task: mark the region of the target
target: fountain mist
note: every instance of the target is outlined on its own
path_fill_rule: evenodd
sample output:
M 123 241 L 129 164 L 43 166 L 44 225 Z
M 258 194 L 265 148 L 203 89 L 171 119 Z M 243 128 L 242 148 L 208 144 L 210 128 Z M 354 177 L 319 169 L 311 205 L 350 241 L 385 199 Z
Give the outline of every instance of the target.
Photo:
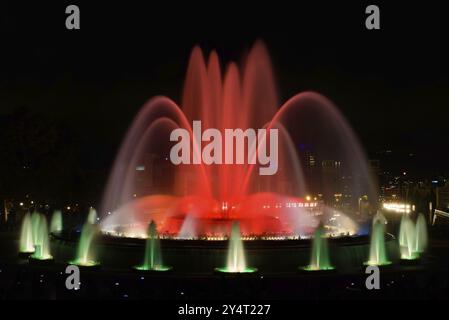
M 414 251 L 419 254 L 421 254 L 426 250 L 428 242 L 427 223 L 425 218 L 423 214 L 419 214 L 417 220 L 415 230 L 415 238 L 416 236 Z
M 328 159 L 330 163 L 341 165 L 345 174 L 353 178 L 346 182 L 354 200 L 364 195 L 369 199 L 377 199 L 377 188 L 371 178 L 369 167 L 362 149 L 349 124 L 333 103 L 325 97 L 315 92 L 304 92 L 296 95 L 284 103 L 280 103 L 269 55 L 263 43 L 255 42 L 241 67 L 232 61 L 224 69 L 215 50 L 206 58 L 199 46 L 193 49 L 189 61 L 180 105 L 163 96 L 154 97 L 143 106 L 135 117 L 123 141 L 113 166 L 103 198 L 101 213 L 106 215 L 101 223 L 101 230 L 110 234 L 127 237 L 145 235 L 150 221 L 156 222 L 160 232 L 167 236 L 193 238 L 206 235 L 223 237 L 234 221 L 239 221 L 242 235 L 310 236 L 319 222 L 317 217 L 291 205 L 304 202 L 304 197 L 321 189 L 325 199 L 333 200 L 335 192 L 333 184 L 308 173 L 306 155 L 311 150 L 316 159 Z M 174 129 L 181 128 L 188 131 L 192 157 L 201 157 L 200 151 L 206 141 L 194 141 L 191 123 L 195 120 L 201 120 L 202 130 L 215 129 L 223 136 L 225 129 L 275 129 L 279 131 L 278 173 L 274 176 L 262 176 L 258 174 L 260 166 L 245 160 L 242 164 L 221 164 L 175 165 L 166 158 L 175 142 L 169 139 Z M 151 192 L 141 187 L 141 182 L 151 174 L 164 171 L 164 178 L 153 181 L 165 181 L 160 186 L 155 182 Z M 345 235 L 354 230 L 342 230 Z M 253 156 L 262 151 L 259 147 Z
M 410 217 L 406 214 L 404 214 L 401 219 L 399 233 L 399 243 L 400 249 L 401 259 L 410 260 L 414 260 L 420 256 L 415 253 L 416 240 L 416 235 L 415 226 L 413 222 Z
M 26 213 L 24 217 L 22 222 L 20 239 L 19 248 L 19 252 L 22 253 L 32 253 L 35 251 L 34 247 L 33 234 L 31 217 L 29 213 Z
M 57 210 L 53 213 L 50 225 L 50 232 L 61 232 L 63 228 L 62 221 L 62 214 L 60 210 Z
M 95 224 L 97 221 L 97 213 L 95 209 L 91 207 L 89 210 L 88 216 L 87 218 L 87 222 L 91 224 Z
M 37 240 L 34 244 L 35 248 L 35 252 L 31 256 L 31 258 L 39 260 L 49 260 L 53 259 L 52 255 L 50 254 L 50 250 L 49 237 L 46 217 L 43 215 L 38 215 L 37 228 L 36 227 L 37 233 L 35 239 Z

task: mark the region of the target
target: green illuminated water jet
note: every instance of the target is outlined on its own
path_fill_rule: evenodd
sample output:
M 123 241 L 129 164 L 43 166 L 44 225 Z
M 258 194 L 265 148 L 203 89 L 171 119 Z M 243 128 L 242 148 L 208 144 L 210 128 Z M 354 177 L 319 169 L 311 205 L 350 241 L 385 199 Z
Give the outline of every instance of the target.
M 19 248 L 19 252 L 22 253 L 32 253 L 35 251 L 34 247 L 33 234 L 31 217 L 29 213 L 26 213 L 24 217 L 22 222 L 20 239 Z
M 91 224 L 95 224 L 97 221 L 97 213 L 95 209 L 91 207 L 89 210 L 88 216 L 87 218 L 87 222 Z
M 91 267 L 99 265 L 99 262 L 95 260 L 92 244 L 96 233 L 96 227 L 89 223 L 85 223 L 82 229 L 78 245 L 76 258 L 68 263 L 73 264 L 80 266 Z
M 50 225 L 50 232 L 61 232 L 63 228 L 62 223 L 62 215 L 61 211 L 57 210 L 53 213 Z
M 379 220 L 376 220 L 373 225 L 371 233 L 369 260 L 364 265 L 375 265 L 379 266 L 388 265 L 392 262 L 388 260 L 386 251 L 384 233 L 385 233 L 384 226 Z
M 31 256 L 32 259 L 41 260 L 49 260 L 53 259 L 52 255 L 50 254 L 50 250 L 49 237 L 46 217 L 42 215 L 38 215 L 37 226 L 36 228 L 37 232 L 35 237 L 36 241 L 34 244 L 35 252 Z
M 37 236 L 38 238 L 38 231 L 40 219 L 40 214 L 36 211 L 34 211 L 31 216 L 32 233 L 33 241 L 33 245 L 38 242 Z
M 404 214 L 401 219 L 399 233 L 399 243 L 400 249 L 401 259 L 408 260 L 414 260 L 420 257 L 415 251 L 416 239 L 415 225 L 411 219 L 408 215 Z
M 387 224 L 387 220 L 380 210 L 378 210 L 376 214 L 373 218 L 372 223 L 372 227 L 378 220 L 382 225 L 386 225 Z
M 316 230 L 314 234 L 310 264 L 302 269 L 306 271 L 316 271 L 333 270 L 334 268 L 330 263 L 327 239 L 324 230 L 324 228 L 321 224 Z
M 171 267 L 163 265 L 162 261 L 159 237 L 157 231 L 156 224 L 152 220 L 148 227 L 147 237 L 145 249 L 145 253 L 144 260 L 143 264 L 135 267 L 135 269 L 143 271 L 167 271 L 172 269 Z
M 417 220 L 415 230 L 415 243 L 414 252 L 421 254 L 426 250 L 428 242 L 428 240 L 427 225 L 426 220 L 423 214 L 419 214 Z
M 232 225 L 230 238 L 229 239 L 229 245 L 227 257 L 227 263 L 226 267 L 222 268 L 216 268 L 215 270 L 219 272 L 230 273 L 250 273 L 258 271 L 256 268 L 247 267 L 242 239 L 241 238 L 240 227 L 238 222 L 234 222 Z

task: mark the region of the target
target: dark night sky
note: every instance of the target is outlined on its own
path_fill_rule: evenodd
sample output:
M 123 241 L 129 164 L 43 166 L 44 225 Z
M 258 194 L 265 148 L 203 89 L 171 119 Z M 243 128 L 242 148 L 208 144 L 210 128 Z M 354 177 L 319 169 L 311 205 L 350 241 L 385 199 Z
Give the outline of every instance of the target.
M 109 165 L 132 118 L 145 101 L 156 94 L 168 95 L 178 102 L 190 49 L 198 43 L 207 51 L 215 47 L 224 60 L 238 60 L 257 38 L 264 40 L 271 54 L 283 102 L 298 91 L 313 90 L 322 93 L 335 102 L 350 122 L 370 154 L 385 148 L 414 152 L 427 160 L 436 159 L 436 167 L 444 167 L 449 160 L 447 121 L 449 97 L 449 80 L 446 18 L 443 9 L 434 4 L 418 5 L 410 1 L 388 6 L 380 3 L 382 31 L 367 31 L 364 25 L 366 3 L 355 1 L 331 6 L 323 2 L 312 5 L 275 2 L 268 4 L 261 2 L 244 5 L 226 1 L 179 5 L 175 2 L 165 2 L 164 6 L 152 4 L 144 6 L 140 2 L 122 1 L 99 2 L 95 5 L 74 0 L 81 8 L 81 31 L 65 30 L 65 6 L 70 3 L 47 4 L 7 2 L 1 4 L 0 36 L 2 40 L 0 55 L 0 114 L 6 114 L 19 106 L 25 105 L 69 126 L 82 138 L 85 155 L 97 154 L 96 160 Z

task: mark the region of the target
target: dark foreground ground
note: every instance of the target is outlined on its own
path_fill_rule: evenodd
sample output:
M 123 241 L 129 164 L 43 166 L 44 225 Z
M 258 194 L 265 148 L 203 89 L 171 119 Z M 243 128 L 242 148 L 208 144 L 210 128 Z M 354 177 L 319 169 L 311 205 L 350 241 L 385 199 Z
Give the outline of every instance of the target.
M 191 274 L 183 274 L 175 272 L 164 274 L 146 274 L 124 269 L 81 270 L 81 286 L 79 290 L 67 290 L 65 283 L 68 275 L 64 272 L 67 264 L 56 263 L 49 266 L 32 265 L 25 259 L 17 258 L 16 240 L 17 232 L 0 232 L 0 299 L 137 299 L 146 298 L 166 300 L 189 301 L 194 299 L 209 300 L 237 299 L 248 300 L 339 299 L 446 299 L 449 295 L 449 222 L 441 219 L 436 226 L 430 228 L 430 247 L 425 259 L 418 266 L 404 266 L 397 263 L 380 271 L 380 290 L 367 290 L 365 283 L 367 276 L 363 268 L 349 272 L 338 271 L 328 274 L 303 274 L 294 270 L 286 273 L 263 274 L 263 273 L 238 276 L 224 276 L 212 273 L 199 275 Z M 390 228 L 397 229 L 397 222 L 392 217 Z

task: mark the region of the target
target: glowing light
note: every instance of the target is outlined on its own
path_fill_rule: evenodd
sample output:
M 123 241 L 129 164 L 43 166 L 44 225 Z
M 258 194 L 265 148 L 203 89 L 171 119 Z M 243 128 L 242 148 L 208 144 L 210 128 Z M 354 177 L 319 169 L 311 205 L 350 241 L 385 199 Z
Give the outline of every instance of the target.
M 383 209 L 390 212 L 403 213 L 409 213 L 413 211 L 414 206 L 411 205 L 406 203 L 392 202 L 384 202 L 382 205 Z

